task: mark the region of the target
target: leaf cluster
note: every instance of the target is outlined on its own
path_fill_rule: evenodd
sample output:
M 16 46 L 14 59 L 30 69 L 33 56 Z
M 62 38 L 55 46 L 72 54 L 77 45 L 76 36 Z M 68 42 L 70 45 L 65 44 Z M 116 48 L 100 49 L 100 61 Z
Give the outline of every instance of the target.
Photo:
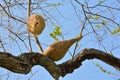
M 58 37 L 59 36 L 63 35 L 62 34 L 62 32 L 60 26 L 56 26 L 53 31 L 53 32 L 50 33 L 50 36 L 57 41 L 59 40 Z

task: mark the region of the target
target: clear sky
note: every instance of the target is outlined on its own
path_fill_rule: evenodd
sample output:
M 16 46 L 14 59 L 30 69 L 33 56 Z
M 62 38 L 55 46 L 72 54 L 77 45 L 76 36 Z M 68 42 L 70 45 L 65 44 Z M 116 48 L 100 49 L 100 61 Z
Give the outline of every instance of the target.
M 39 37 L 39 39 L 42 45 L 44 50 L 47 48 L 47 44 L 48 45 L 55 41 L 54 39 L 50 37 L 50 34 L 56 26 L 61 26 L 62 34 L 63 37 L 57 37 L 61 40 L 65 39 L 70 39 L 76 37 L 79 33 L 82 25 L 82 21 L 84 18 L 83 14 L 81 13 L 77 15 L 79 15 L 79 19 L 77 17 L 75 13 L 75 11 L 71 3 L 71 0 L 48 0 L 48 3 L 56 3 L 60 2 L 61 3 L 60 6 L 56 7 L 50 6 L 52 7 L 45 7 L 44 10 L 45 8 L 47 12 L 44 14 L 40 11 L 42 10 L 36 10 L 31 13 L 37 13 L 41 14 L 46 18 L 46 22 L 47 24 L 45 29 Z M 68 74 L 63 78 L 61 76 L 60 80 L 116 80 L 120 79 L 120 72 L 108 65 L 99 60 L 95 59 L 91 60 L 87 60 L 83 62 L 81 67 L 73 71 L 75 72 Z M 21 74 L 13 73 L 3 68 L 0 68 L 0 76 L 1 80 L 30 80 L 53 80 L 53 79 L 50 75 L 43 67 L 39 66 L 34 66 L 29 74 L 23 75 L 25 74 Z M 99 49 L 105 51 L 103 47 L 97 42 L 95 35 L 91 33 L 91 34 L 88 35 L 84 37 L 83 38 L 79 43 L 80 48 L 79 46 L 78 52 L 76 52 L 76 54 L 81 50 L 82 50 L 85 48 L 94 48 Z M 107 49 L 109 52 L 109 49 L 113 46 L 111 45 L 112 43 L 116 46 L 119 41 L 115 41 L 114 38 L 117 38 L 119 40 L 120 38 L 115 36 L 111 36 L 108 32 L 108 34 L 106 34 L 103 43 Z M 23 17 L 27 17 L 27 11 L 22 8 L 17 7 L 15 12 L 15 9 L 13 9 L 12 13 L 16 14 L 15 15 L 22 16 L 26 22 L 26 18 Z M 69 51 L 62 60 L 61 60 L 55 63 L 59 64 L 71 58 L 70 54 L 69 52 L 73 53 L 74 46 L 72 46 Z M 104 69 L 112 73 L 113 74 L 108 74 L 101 71 L 100 68 L 95 65 L 95 63 L 98 63 Z M 119 4 L 116 4 L 116 3 L 112 5 L 113 2 L 115 2 L 115 0 L 106 0 L 105 4 L 115 6 Z M 15 50 L 9 50 L 15 54 L 13 55 L 19 55 L 20 53 L 20 52 L 17 47 L 13 49 Z M 91 29 L 90 25 L 87 25 L 86 27 L 87 29 L 83 32 L 83 36 L 84 35 L 91 31 Z M 115 56 L 120 57 L 119 50 L 117 48 L 113 53 Z M 34 41 L 32 41 L 33 49 L 34 51 L 38 51 L 38 50 Z M 93 5 L 100 1 L 98 0 L 93 0 L 95 1 L 90 0 L 91 5 Z M 21 47 L 22 52 L 28 52 L 26 51 L 28 50 L 23 47 Z M 103 10 L 101 9 L 92 10 L 95 12 L 99 12 Z M 26 30 L 26 25 L 23 25 L 22 31 Z M 47 6 L 43 3 L 42 2 L 40 6 Z M 106 12 L 105 16 L 109 16 L 110 15 L 109 13 L 107 14 Z M 19 24 L 12 23 L 16 26 L 19 26 Z M 75 3 L 76 7 L 78 8 L 79 5 Z M 98 32 L 99 34 L 103 34 L 103 32 Z M 20 41 L 21 46 L 23 45 Z M 83 2 L 84 2 L 84 0 L 80 1 Z M 101 14 L 103 14 L 102 11 Z M 80 18 L 82 20 L 79 20 Z M 54 24 L 54 25 L 52 24 L 53 22 Z M 14 43 L 13 47 L 15 45 Z M 7 75 L 8 73 L 9 75 L 9 76 Z M 23 1 L 25 0 L 20 0 Z M 6 35 L 8 34 L 7 32 Z M 80 8 L 79 10 L 81 10 Z M 15 30 L 17 30 L 16 28 Z M 19 12 L 19 15 L 18 14 Z M 24 14 L 26 15 L 23 15 Z

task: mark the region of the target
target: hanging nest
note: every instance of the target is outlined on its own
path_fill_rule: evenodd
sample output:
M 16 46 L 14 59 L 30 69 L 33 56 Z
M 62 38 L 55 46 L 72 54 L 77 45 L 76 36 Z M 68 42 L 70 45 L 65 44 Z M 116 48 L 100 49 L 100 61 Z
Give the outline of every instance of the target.
M 68 40 L 59 41 L 55 42 L 49 46 L 48 47 L 44 52 L 43 54 L 47 56 L 53 60 L 53 61 L 57 61 L 63 58 L 66 53 L 71 46 L 77 41 L 79 41 L 82 37 L 82 32 L 79 37 Z
M 28 31 L 34 35 L 38 35 L 44 30 L 45 26 L 45 20 L 41 15 L 37 14 L 35 14 L 31 15 L 28 19 L 27 24 Z

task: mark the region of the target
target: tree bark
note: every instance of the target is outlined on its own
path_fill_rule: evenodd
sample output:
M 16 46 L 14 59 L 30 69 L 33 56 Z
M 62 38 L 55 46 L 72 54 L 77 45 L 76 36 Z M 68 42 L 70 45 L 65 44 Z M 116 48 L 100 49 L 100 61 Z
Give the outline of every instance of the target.
M 51 59 L 46 56 L 43 55 L 39 53 L 34 52 L 30 53 L 21 53 L 21 55 L 17 56 L 15 56 L 10 53 L 8 53 L 0 52 L 0 67 L 6 68 L 7 69 L 13 72 L 18 73 L 25 74 L 29 73 L 32 67 L 36 65 L 39 65 L 44 67 L 51 75 L 55 80 L 59 80 L 60 75 L 61 76 L 64 77 L 66 74 L 71 73 L 76 69 L 80 67 L 81 66 L 83 61 L 87 59 L 93 59 L 95 58 L 100 60 L 112 66 L 118 70 L 120 70 L 120 59 L 116 57 L 114 57 L 114 56 L 99 50 L 91 48 L 87 49 L 85 49 L 78 53 L 74 58 L 67 61 L 61 64 L 56 65 Z

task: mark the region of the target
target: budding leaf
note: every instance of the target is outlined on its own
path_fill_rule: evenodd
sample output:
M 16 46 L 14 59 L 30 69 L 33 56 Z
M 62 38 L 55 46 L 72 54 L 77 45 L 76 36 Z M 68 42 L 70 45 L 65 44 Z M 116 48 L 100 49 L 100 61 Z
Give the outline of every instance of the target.
M 96 27 L 99 28 L 101 27 L 100 24 L 97 24 Z
M 116 33 L 120 32 L 120 27 L 115 28 L 112 32 L 112 34 L 118 34 Z
M 102 23 L 104 25 L 106 25 L 106 21 L 103 20 Z
M 50 33 L 50 35 L 53 39 L 58 40 L 59 40 L 58 37 L 59 36 L 61 36 L 62 32 L 60 26 L 56 26 L 53 31 L 53 32 Z
M 52 4 L 49 5 L 53 7 L 54 7 L 62 5 L 61 4 L 59 1 L 58 3 Z

